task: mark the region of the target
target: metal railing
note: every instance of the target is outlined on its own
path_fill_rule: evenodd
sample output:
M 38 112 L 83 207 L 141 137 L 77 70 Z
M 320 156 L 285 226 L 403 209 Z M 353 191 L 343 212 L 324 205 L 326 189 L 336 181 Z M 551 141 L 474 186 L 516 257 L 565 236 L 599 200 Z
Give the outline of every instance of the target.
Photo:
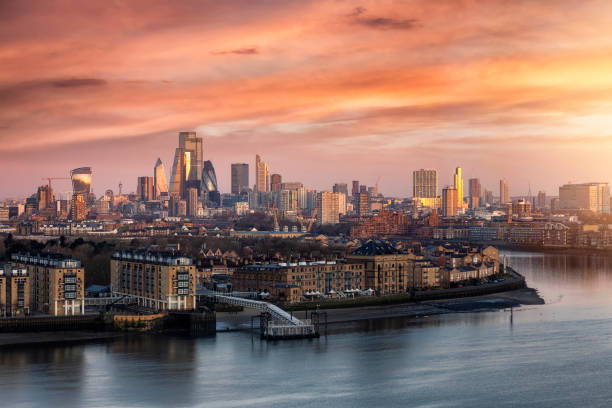
M 200 296 L 205 296 L 216 302 L 228 304 L 252 309 L 264 312 L 270 313 L 271 316 L 277 320 L 288 323 L 293 326 L 304 326 L 308 324 L 295 317 L 291 314 L 283 310 L 277 306 L 267 302 L 239 297 L 233 296 L 228 294 L 211 291 L 200 292 Z

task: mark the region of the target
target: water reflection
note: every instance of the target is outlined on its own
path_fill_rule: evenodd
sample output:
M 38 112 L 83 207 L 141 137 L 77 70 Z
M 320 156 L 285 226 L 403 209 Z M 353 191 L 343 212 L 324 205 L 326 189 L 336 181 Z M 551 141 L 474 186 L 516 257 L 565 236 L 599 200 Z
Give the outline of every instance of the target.
M 277 342 L 264 342 L 246 332 L 235 332 L 199 339 L 161 336 L 128 336 L 109 343 L 59 347 L 42 347 L 0 352 L 0 390 L 4 406 L 204 406 L 208 407 L 329 406 L 339 407 L 404 406 L 426 407 L 571 406 L 607 407 L 612 397 L 608 379 L 612 373 L 612 310 L 609 293 L 612 286 L 612 258 L 509 253 L 510 264 L 525 274 L 529 285 L 537 288 L 548 304 L 515 309 L 512 318 L 509 310 L 483 313 L 461 313 L 413 318 L 391 318 L 330 325 L 329 334 L 318 339 Z

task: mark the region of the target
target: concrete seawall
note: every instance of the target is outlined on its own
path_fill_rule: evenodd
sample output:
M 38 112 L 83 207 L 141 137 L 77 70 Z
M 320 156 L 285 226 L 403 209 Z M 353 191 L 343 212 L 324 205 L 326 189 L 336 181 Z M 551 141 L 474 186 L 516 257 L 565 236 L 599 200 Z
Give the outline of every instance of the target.
M 526 283 L 524 277 L 512 269 L 507 270 L 515 277 L 502 282 L 492 283 L 488 283 L 477 286 L 469 286 L 458 288 L 425 291 L 419 292 L 415 292 L 412 297 L 412 300 L 417 301 L 421 301 L 443 299 L 448 299 L 466 297 L 471 297 L 526 288 Z

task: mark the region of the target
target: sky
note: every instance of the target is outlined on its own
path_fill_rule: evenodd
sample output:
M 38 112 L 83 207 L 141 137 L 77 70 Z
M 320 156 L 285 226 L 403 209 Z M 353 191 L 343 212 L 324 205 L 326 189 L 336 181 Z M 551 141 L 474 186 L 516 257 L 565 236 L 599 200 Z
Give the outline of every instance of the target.
M 67 177 L 70 169 L 90 165 L 94 172 L 92 187 L 98 195 L 122 182 L 125 192 L 135 190 L 137 176 L 151 175 L 158 156 L 169 173 L 179 131 L 195 130 L 204 140 L 204 159 L 213 161 L 222 193 L 230 190 L 230 163 L 248 162 L 252 185 L 255 154 L 260 154 L 272 173 L 280 173 L 285 181 L 302 181 L 308 188 L 329 189 L 336 182 L 378 184 L 380 192 L 392 196 L 411 196 L 413 169 L 438 168 L 440 188 L 450 183 L 455 166 L 462 166 L 465 180 L 475 177 L 497 194 L 500 177 L 508 180 L 512 196 L 543 190 L 554 196 L 560 183 L 612 180 L 612 3 L 608 1 L 435 0 L 375 1 L 154 1 L 0 1 L 0 198 L 30 196 L 46 177 Z M 70 192 L 70 182 L 59 180 L 54 183 L 56 193 Z

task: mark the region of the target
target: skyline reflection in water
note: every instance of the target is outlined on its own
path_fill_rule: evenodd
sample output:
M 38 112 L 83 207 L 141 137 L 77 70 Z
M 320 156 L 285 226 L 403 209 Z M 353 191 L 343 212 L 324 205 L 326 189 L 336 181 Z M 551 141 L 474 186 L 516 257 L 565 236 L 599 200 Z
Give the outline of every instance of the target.
M 374 406 L 457 407 L 526 406 L 547 407 L 570 406 L 608 407 L 612 396 L 607 380 L 612 373 L 612 307 L 609 294 L 612 287 L 612 259 L 603 257 L 550 255 L 509 252 L 509 264 L 526 275 L 529 286 L 537 288 L 547 304 L 514 309 L 512 322 L 508 311 L 450 314 L 418 318 L 399 318 L 364 321 L 335 328 L 329 336 L 314 340 L 263 342 L 245 332 L 222 333 L 212 337 L 194 339 L 151 335 L 122 338 L 112 342 L 60 347 L 38 347 L 0 352 L 0 391 L 7 406 L 167 406 L 237 407 L 242 406 L 300 406 L 369 407 Z

